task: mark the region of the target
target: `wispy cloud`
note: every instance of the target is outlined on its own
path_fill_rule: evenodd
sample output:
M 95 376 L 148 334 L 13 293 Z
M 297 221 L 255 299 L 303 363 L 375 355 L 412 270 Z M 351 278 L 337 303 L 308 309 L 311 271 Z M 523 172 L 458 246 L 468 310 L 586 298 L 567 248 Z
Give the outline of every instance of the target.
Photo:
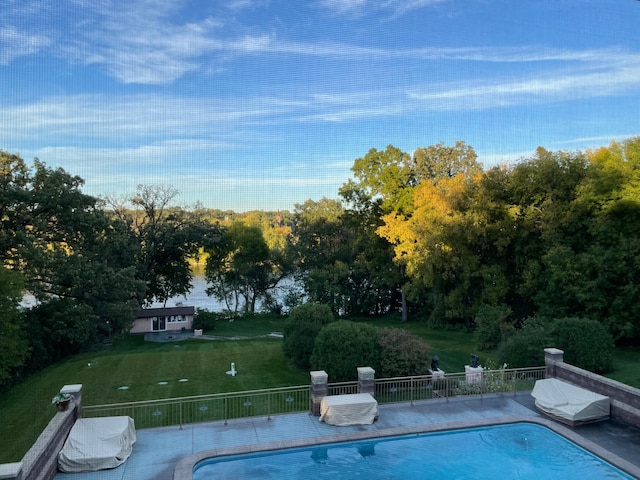
M 421 9 L 448 1 L 449 0 L 387 0 L 383 1 L 375 0 L 318 0 L 317 5 L 332 15 L 345 16 L 353 18 L 361 17 L 373 12 L 385 12 L 392 18 L 398 18 L 412 11 Z
M 49 38 L 45 35 L 20 31 L 16 26 L 8 25 L 10 26 L 0 27 L 0 65 L 8 65 L 17 58 L 33 54 L 48 46 L 51 42 Z
M 425 107 L 437 110 L 477 110 L 518 105 L 529 105 L 545 102 L 554 102 L 625 94 L 640 87 L 640 55 L 631 54 L 626 56 L 627 60 L 600 58 L 598 65 L 589 65 L 569 70 L 565 67 L 561 69 L 548 69 L 533 76 L 527 71 L 514 72 L 501 78 L 485 79 L 473 79 L 461 81 L 456 84 L 430 84 L 423 87 L 407 88 L 407 94 L 410 99 L 423 103 Z

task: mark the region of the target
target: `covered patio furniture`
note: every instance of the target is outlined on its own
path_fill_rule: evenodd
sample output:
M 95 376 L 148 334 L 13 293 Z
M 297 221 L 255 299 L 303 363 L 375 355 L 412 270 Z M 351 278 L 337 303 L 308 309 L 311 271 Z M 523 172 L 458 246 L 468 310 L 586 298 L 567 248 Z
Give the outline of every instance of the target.
M 535 405 L 542 412 L 560 422 L 573 426 L 608 419 L 610 414 L 610 398 L 558 379 L 550 378 L 550 379 L 537 380 L 531 395 L 535 398 Z
M 131 454 L 133 445 L 136 440 L 136 432 L 133 419 L 127 416 L 114 416 L 116 417 L 84 418 L 77 419 L 62 449 L 58 455 L 58 469 L 63 472 L 74 472 L 93 471 L 114 468 L 125 462 Z
M 324 397 L 321 402 L 320 420 L 332 425 L 338 426 L 361 425 L 372 424 L 378 415 L 378 404 L 374 397 L 368 393 L 333 395 Z

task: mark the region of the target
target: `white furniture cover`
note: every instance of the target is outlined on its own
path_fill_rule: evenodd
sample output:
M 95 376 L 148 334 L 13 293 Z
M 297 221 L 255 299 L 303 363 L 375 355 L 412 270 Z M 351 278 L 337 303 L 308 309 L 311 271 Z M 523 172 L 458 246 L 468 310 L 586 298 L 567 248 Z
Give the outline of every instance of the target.
M 374 397 L 368 393 L 362 393 L 358 394 L 334 395 L 324 397 L 321 402 L 320 420 L 335 426 L 362 425 L 372 424 L 378 415 L 378 404 Z
M 83 418 L 76 420 L 63 447 L 58 456 L 58 469 L 63 472 L 74 472 L 91 471 L 114 468 L 125 462 L 129 457 L 132 451 L 132 447 L 136 440 L 136 433 L 133 419 L 127 416 L 114 416 L 116 417 Z
M 573 426 L 584 423 L 607 419 L 610 414 L 610 398 L 554 378 L 536 381 L 532 394 L 535 399 L 535 404 L 538 409 L 559 421 Z

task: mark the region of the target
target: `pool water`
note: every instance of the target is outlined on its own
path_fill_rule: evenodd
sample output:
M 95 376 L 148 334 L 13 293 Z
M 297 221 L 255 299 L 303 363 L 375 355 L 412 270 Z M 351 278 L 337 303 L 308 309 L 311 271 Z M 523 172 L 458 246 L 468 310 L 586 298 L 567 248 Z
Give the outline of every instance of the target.
M 521 423 L 506 425 L 377 439 L 216 458 L 203 461 L 195 466 L 193 480 L 234 479 L 273 480 L 294 479 L 364 479 L 368 480 L 417 479 L 453 480 L 458 479 L 486 480 L 515 479 L 550 480 L 554 479 L 571 480 L 633 479 L 632 477 L 550 430 L 536 424 Z

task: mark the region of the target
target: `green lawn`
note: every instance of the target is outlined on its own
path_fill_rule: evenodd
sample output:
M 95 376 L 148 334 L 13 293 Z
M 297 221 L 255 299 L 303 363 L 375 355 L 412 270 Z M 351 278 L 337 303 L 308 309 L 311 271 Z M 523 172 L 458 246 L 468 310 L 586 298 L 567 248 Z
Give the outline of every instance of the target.
M 240 340 L 190 340 L 172 343 L 147 343 L 139 336 L 129 336 L 117 342 L 108 350 L 82 354 L 35 374 L 0 398 L 0 432 L 3 440 L 0 447 L 0 463 L 19 461 L 55 413 L 54 407 L 50 405 L 51 398 L 65 384 L 83 384 L 83 404 L 89 405 L 259 389 L 284 386 L 306 385 L 309 381 L 309 373 L 295 368 L 282 357 L 281 340 L 270 338 L 252 338 Z M 449 373 L 461 372 L 470 359 L 470 353 L 478 354 L 482 365 L 491 365 L 495 360 L 491 354 L 474 350 L 472 334 L 460 331 L 433 331 L 421 323 L 401 324 L 396 318 L 369 321 L 378 326 L 403 327 L 424 339 L 431 347 L 431 353 L 440 357 L 440 368 Z M 231 337 L 258 337 L 269 333 L 282 331 L 285 320 L 280 317 L 258 317 L 251 319 L 239 319 L 232 323 L 220 322 L 210 334 Z M 634 386 L 640 386 L 640 349 L 617 350 L 615 361 L 616 369 L 610 377 Z M 235 362 L 238 374 L 235 378 L 224 374 L 230 367 L 231 362 Z M 123 386 L 128 386 L 128 390 L 118 390 Z M 188 382 L 177 382 L 186 378 Z
M 191 340 L 166 344 L 141 344 L 138 337 L 126 343 L 132 348 L 126 351 L 122 345 L 111 351 L 80 355 L 35 374 L 0 398 L 0 419 L 2 439 L 13 439 L 9 442 L 3 441 L 0 450 L 0 463 L 19 461 L 55 413 L 50 401 L 64 384 L 83 384 L 83 404 L 88 405 L 176 397 L 284 386 L 306 385 L 309 380 L 309 374 L 292 367 L 281 355 L 281 340 L 273 339 L 222 341 Z M 225 374 L 234 361 L 238 374 L 235 378 Z M 122 386 L 128 386 L 129 390 L 118 390 Z M 186 378 L 188 382 L 177 382 Z M 160 386 L 158 382 L 169 382 Z

